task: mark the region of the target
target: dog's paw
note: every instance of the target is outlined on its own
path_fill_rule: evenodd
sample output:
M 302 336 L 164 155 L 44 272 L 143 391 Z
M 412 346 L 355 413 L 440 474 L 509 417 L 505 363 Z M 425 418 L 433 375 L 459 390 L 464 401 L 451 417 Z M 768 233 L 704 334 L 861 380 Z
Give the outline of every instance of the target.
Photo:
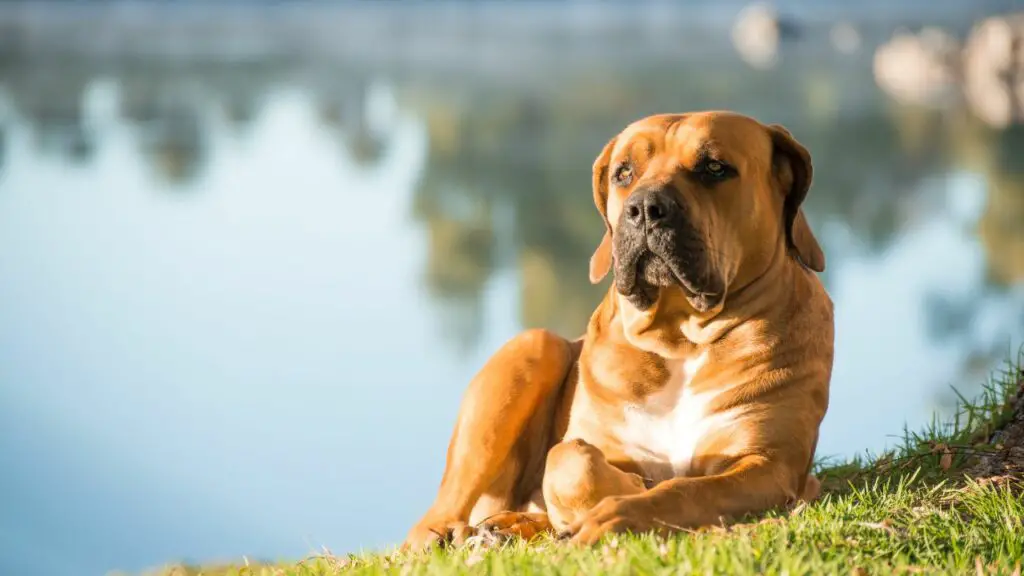
M 642 533 L 657 529 L 652 520 L 653 512 L 646 509 L 643 501 L 635 498 L 625 497 L 606 497 L 597 505 L 570 525 L 560 536 L 565 537 L 570 536 L 571 543 L 585 545 L 594 545 L 603 537 L 608 534 L 629 532 Z
M 475 528 L 479 534 L 487 534 L 496 539 L 505 540 L 513 538 L 521 538 L 525 540 L 530 540 L 543 533 L 551 532 L 552 528 L 547 515 L 543 513 L 502 512 L 492 516 L 480 522 Z
M 416 551 L 429 549 L 434 546 L 448 547 L 453 546 L 457 547 L 465 544 L 467 540 L 476 534 L 476 529 L 465 522 L 459 521 L 422 521 L 411 530 L 407 536 L 402 548 L 404 550 Z

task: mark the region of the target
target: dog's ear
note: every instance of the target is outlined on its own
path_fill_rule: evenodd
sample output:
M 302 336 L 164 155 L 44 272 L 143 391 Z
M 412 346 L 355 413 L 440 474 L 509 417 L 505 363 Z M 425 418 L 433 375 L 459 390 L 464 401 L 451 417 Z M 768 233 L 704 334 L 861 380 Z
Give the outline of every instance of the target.
M 608 273 L 612 264 L 612 228 L 607 215 L 609 168 L 611 154 L 617 138 L 613 138 L 605 146 L 594 162 L 592 176 L 592 185 L 594 201 L 604 221 L 606 228 L 603 238 L 590 260 L 589 278 L 592 283 L 597 285 Z
M 810 188 L 813 176 L 813 168 L 810 154 L 806 148 L 798 142 L 787 129 L 780 125 L 775 124 L 767 127 L 774 147 L 772 161 L 774 177 L 784 195 L 783 214 L 783 222 L 788 249 L 795 254 L 803 265 L 817 272 L 822 272 L 825 268 L 825 256 L 806 219 L 801 206 Z

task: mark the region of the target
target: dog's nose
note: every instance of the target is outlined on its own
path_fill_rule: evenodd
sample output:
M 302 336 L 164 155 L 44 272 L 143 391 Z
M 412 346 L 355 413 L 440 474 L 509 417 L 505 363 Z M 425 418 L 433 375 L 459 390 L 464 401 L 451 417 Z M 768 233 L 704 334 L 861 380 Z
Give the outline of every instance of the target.
M 668 192 L 662 189 L 641 189 L 631 194 L 624 205 L 624 213 L 627 223 L 634 227 L 641 228 L 645 226 L 655 226 L 668 220 L 678 208 L 678 204 L 671 198 Z

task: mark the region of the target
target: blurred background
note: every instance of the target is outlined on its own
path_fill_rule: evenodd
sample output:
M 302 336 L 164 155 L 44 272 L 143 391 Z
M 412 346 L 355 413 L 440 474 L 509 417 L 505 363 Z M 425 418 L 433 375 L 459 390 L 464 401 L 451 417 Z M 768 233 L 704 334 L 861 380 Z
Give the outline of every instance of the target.
M 1009 0 L 788 0 L 765 6 L 733 1 L 605 1 L 177 2 L 173 1 L 0 2 L 0 574 L 102 574 L 113 569 L 137 570 L 174 561 L 298 558 L 325 546 L 336 554 L 396 545 L 434 497 L 461 392 L 483 361 L 518 330 L 539 326 L 578 336 L 606 287 L 587 283 L 587 261 L 603 230 L 589 190 L 591 163 L 606 141 L 630 121 L 651 113 L 726 107 L 787 126 L 813 153 L 816 179 L 805 208 L 829 259 L 824 279 L 837 307 L 836 353 L 831 406 L 817 455 L 842 458 L 891 446 L 906 425 L 916 430 L 954 407 L 953 386 L 969 397 L 1022 342 L 1024 330 L 1024 78 L 1024 4 Z

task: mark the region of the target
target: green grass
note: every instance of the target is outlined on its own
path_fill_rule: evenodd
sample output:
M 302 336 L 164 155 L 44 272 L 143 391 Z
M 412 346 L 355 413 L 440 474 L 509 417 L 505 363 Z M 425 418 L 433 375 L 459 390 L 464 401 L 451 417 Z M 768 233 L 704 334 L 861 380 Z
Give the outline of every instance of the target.
M 557 541 L 513 542 L 500 547 L 410 554 L 391 553 L 339 556 L 324 553 L 296 563 L 200 568 L 179 567 L 159 572 L 165 576 L 204 574 L 219 576 L 237 575 L 436 574 L 473 573 L 513 574 L 524 573 L 591 574 L 867 574 L 896 573 L 961 574 L 1019 574 L 1024 551 L 1024 493 L 1016 483 L 974 482 L 963 475 L 973 456 L 998 449 L 984 442 L 1013 415 L 1008 401 L 1021 385 L 1024 350 L 999 373 L 993 376 L 974 401 L 961 398 L 954 418 L 935 422 L 920 433 L 905 433 L 902 443 L 889 453 L 859 457 L 845 463 L 821 462 L 816 467 L 825 489 L 822 498 L 812 504 L 751 519 L 727 529 L 717 528 L 663 539 L 647 535 L 611 536 L 595 548 L 576 548 Z

